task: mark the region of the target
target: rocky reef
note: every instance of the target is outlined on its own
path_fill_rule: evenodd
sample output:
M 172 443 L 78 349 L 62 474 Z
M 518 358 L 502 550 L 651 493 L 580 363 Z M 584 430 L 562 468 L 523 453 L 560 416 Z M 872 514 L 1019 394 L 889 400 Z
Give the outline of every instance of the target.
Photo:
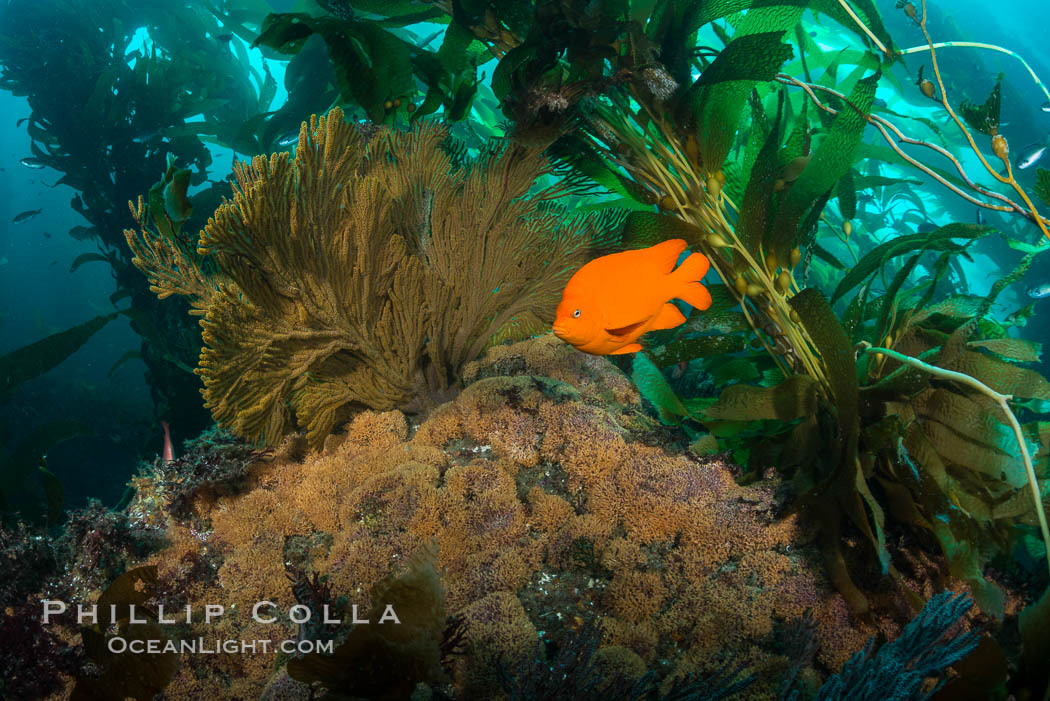
M 549 336 L 509 346 L 498 346 L 466 369 L 465 390 L 420 422 L 397 411 L 361 413 L 319 451 L 303 456 L 299 439 L 288 439 L 269 460 L 252 467 L 254 487 L 239 494 L 202 497 L 192 505 L 193 518 L 170 521 L 171 545 L 150 558 L 170 591 L 195 608 L 222 602 L 229 612 L 217 623 L 189 625 L 186 636 L 282 640 L 299 634 L 285 613 L 297 602 L 285 563 L 325 578 L 329 591 L 367 612 L 374 585 L 401 568 L 420 547 L 435 542 L 447 614 L 462 620 L 459 653 L 448 656 L 450 693 L 478 699 L 501 692 L 498 670 L 532 655 L 538 639 L 553 651 L 595 618 L 601 618 L 603 662 L 635 678 L 654 668 L 668 679 L 711 669 L 731 658 L 759 676 L 748 695 L 769 699 L 790 662 L 781 631 L 811 610 L 819 643 L 816 664 L 834 671 L 863 644 L 871 630 L 857 625 L 823 574 L 820 554 L 808 546 L 808 531 L 795 515 L 780 515 L 776 482 L 745 488 L 735 484 L 731 464 L 655 444 L 664 437 L 627 377 L 605 359 L 580 354 Z M 269 655 L 188 655 L 167 692 L 170 697 L 257 698 L 267 684 L 295 688 Z M 247 608 L 264 599 L 276 603 L 278 622 L 254 623 Z
M 827 579 L 810 527 L 787 507 L 791 491 L 774 477 L 749 487 L 736 484 L 734 466 L 719 456 L 699 456 L 673 441 L 648 412 L 630 380 L 608 360 L 579 353 L 549 336 L 496 347 L 466 368 L 463 392 L 421 418 L 396 411 L 360 413 L 318 451 L 308 452 L 302 437 L 290 436 L 272 453 L 233 452 L 235 487 L 216 488 L 217 467 L 204 472 L 201 457 L 185 456 L 134 480 L 138 492 L 126 510 L 132 519 L 165 528 L 166 544 L 128 567 L 156 567 L 156 600 L 177 613 L 178 624 L 161 626 L 171 639 L 269 641 L 269 653 L 183 654 L 164 698 L 282 699 L 310 697 L 304 678 L 333 692 L 331 670 L 309 654 L 276 651 L 282 640 L 329 641 L 371 650 L 380 643 L 405 666 L 405 650 L 375 619 L 387 604 L 426 616 L 428 645 L 418 647 L 416 698 L 503 698 L 537 655 L 554 660 L 583 637 L 600 647 L 587 652 L 588 669 L 599 669 L 603 678 L 629 684 L 644 678 L 650 689 L 680 689 L 685 679 L 755 677 L 736 698 L 775 699 L 786 675 L 811 692 L 879 630 L 895 637 L 903 620 L 858 621 Z M 289 612 L 297 604 L 342 615 L 342 625 L 293 622 Z M 204 623 L 205 605 L 223 604 L 224 614 Z M 367 674 L 379 674 L 391 664 L 370 658 Z M 182 464 L 190 480 L 205 476 L 200 490 L 177 476 Z M 370 624 L 350 628 L 353 609 Z M 251 607 L 263 600 L 268 604 L 254 621 Z M 363 627 L 379 641 L 362 646 Z M 222 460 L 213 445 L 206 461 Z M 800 626 L 812 632 L 798 644 Z

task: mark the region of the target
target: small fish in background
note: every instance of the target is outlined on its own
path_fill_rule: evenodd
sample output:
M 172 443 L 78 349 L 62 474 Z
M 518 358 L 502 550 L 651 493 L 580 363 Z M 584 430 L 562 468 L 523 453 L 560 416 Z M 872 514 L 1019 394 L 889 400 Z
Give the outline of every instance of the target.
M 12 222 L 17 224 L 26 222 L 32 219 L 41 213 L 43 209 L 37 209 L 35 210 L 30 210 L 24 211 L 16 215 L 12 220 Z
M 290 131 L 282 136 L 277 141 L 277 146 L 286 147 L 297 144 L 299 136 L 299 128 L 293 131 Z
M 0 256 L 0 266 L 2 266 L 6 265 L 9 261 L 7 257 L 5 256 Z
M 1048 101 L 1043 103 L 1040 107 L 1041 111 L 1045 112 L 1046 113 L 1050 113 L 1050 101 Z
M 811 160 L 812 155 L 798 157 L 789 162 L 782 171 L 780 179 L 784 183 L 775 183 L 774 187 L 774 191 L 782 190 L 785 185 L 793 182 L 798 179 Z
M 232 40 L 234 35 L 231 33 L 225 33 L 220 35 L 216 35 L 215 38 L 218 42 L 223 43 L 227 43 Z
M 45 167 L 45 163 L 39 158 L 34 156 L 32 157 L 25 157 L 20 160 L 20 164 L 31 169 L 41 169 Z
M 135 143 L 146 143 L 154 139 L 159 136 L 163 136 L 161 130 L 152 130 L 132 137 L 131 141 Z
M 43 233 L 42 231 L 42 236 L 47 239 L 49 239 L 52 237 L 50 233 L 46 231 L 44 231 Z
M 164 433 L 162 460 L 166 463 L 172 462 L 174 459 L 173 448 L 171 440 L 169 426 L 166 421 L 161 421 Z
M 675 263 L 688 244 L 683 239 L 672 239 L 645 249 L 625 251 L 600 257 L 587 263 L 574 274 L 565 287 L 553 327 L 554 334 L 581 351 L 596 355 L 626 354 L 643 350 L 637 339 L 650 330 L 674 328 L 687 320 L 671 300 L 679 299 L 700 310 L 708 309 L 712 302 L 711 294 L 700 282 L 709 269 L 709 260 L 702 253 L 693 253 L 675 269 Z
M 79 241 L 89 240 L 94 235 L 95 229 L 94 227 L 86 227 L 78 225 L 71 228 L 69 234 L 75 239 Z
M 982 209 L 977 207 L 975 221 L 977 225 L 982 226 L 985 224 L 985 221 Z
M 1046 143 L 1035 143 L 1027 147 L 1020 152 L 1015 162 L 1015 167 L 1022 170 L 1031 167 L 1040 161 L 1046 153 L 1047 147 Z
M 53 260 L 49 265 L 49 267 L 53 267 L 53 266 L 57 265 L 58 261 L 57 260 Z
M 1026 294 L 1031 298 L 1038 299 L 1050 297 L 1050 282 L 1046 282 L 1031 286 L 1026 290 Z

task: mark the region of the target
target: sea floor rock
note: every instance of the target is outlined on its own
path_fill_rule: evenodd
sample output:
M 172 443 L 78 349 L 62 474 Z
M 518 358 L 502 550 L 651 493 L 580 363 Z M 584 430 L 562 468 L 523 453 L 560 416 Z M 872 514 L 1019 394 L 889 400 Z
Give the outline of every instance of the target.
M 226 606 L 222 618 L 171 627 L 173 638 L 295 641 L 301 631 L 287 613 L 302 597 L 289 579 L 289 571 L 319 575 L 324 589 L 347 610 L 369 611 L 377 582 L 401 570 L 419 548 L 435 544 L 447 611 L 460 637 L 443 652 L 447 678 L 434 684 L 444 693 L 462 698 L 500 698 L 499 671 L 534 653 L 538 639 L 554 651 L 596 617 L 602 623 L 603 668 L 620 665 L 634 679 L 647 667 L 671 679 L 696 671 L 714 670 L 731 658 L 759 679 L 740 698 L 773 698 L 792 658 L 784 634 L 810 611 L 819 645 L 815 663 L 820 671 L 836 670 L 874 631 L 850 617 L 844 601 L 829 584 L 809 531 L 796 515 L 781 515 L 776 481 L 739 487 L 729 464 L 719 457 L 700 457 L 652 438 L 666 434 L 645 412 L 631 381 L 605 359 L 581 354 L 550 335 L 495 349 L 467 368 L 464 391 L 420 421 L 399 412 L 364 412 L 326 442 L 325 450 L 303 456 L 292 438 L 268 461 L 250 467 L 251 483 L 235 494 L 213 494 L 190 505 L 194 518 L 169 521 L 170 545 L 141 564 L 156 564 L 165 590 L 202 613 L 206 603 Z M 185 654 L 166 698 L 257 699 L 275 677 L 291 690 L 302 690 L 278 675 L 289 654 Z M 250 609 L 259 601 L 273 602 L 273 623 L 253 620 Z

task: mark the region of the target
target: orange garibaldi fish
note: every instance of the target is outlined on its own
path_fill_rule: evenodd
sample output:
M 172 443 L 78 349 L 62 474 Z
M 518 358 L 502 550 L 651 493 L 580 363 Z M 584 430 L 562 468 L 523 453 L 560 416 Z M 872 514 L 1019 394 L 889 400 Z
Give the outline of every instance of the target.
M 597 258 L 581 267 L 568 282 L 557 310 L 553 330 L 556 336 L 582 351 L 597 355 L 633 353 L 643 349 L 636 340 L 650 330 L 674 328 L 687 320 L 670 299 L 680 299 L 700 310 L 708 309 L 712 302 L 711 293 L 699 282 L 709 269 L 709 260 L 701 253 L 692 253 L 676 270 L 675 263 L 687 244 L 683 239 L 672 239 L 645 249 L 625 251 Z

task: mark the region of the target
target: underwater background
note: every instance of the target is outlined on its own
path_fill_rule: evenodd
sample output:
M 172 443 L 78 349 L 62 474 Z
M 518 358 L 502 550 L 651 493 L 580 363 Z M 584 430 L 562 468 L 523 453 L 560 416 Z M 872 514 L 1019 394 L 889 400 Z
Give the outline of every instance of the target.
M 1050 634 L 1046 513 L 1050 500 L 1050 323 L 1050 61 L 1043 4 L 866 0 L 390 0 L 240 0 L 180 3 L 5 0 L 0 6 L 0 395 L 1 698 L 294 698 L 1047 699 Z M 583 265 L 629 250 L 643 256 L 671 238 L 710 261 L 708 308 L 693 308 L 633 267 L 587 290 L 585 318 L 600 309 L 608 323 L 588 331 L 643 350 L 592 355 L 561 329 L 575 308 L 566 287 Z M 112 654 L 106 643 L 116 638 L 297 641 L 302 647 L 273 654 Z M 115 612 L 92 629 L 66 615 L 41 623 L 41 599 L 148 607 L 148 633 Z M 392 601 L 403 627 L 295 622 L 289 607 L 380 612 Z M 625 318 L 610 300 L 621 292 L 656 305 L 646 318 Z M 159 625 L 155 606 L 196 608 L 191 621 Z M 275 602 L 276 622 L 260 625 L 246 610 L 259 600 Z M 244 609 L 215 623 L 200 617 L 205 603 Z M 311 650 L 318 641 L 335 644 L 331 658 Z

